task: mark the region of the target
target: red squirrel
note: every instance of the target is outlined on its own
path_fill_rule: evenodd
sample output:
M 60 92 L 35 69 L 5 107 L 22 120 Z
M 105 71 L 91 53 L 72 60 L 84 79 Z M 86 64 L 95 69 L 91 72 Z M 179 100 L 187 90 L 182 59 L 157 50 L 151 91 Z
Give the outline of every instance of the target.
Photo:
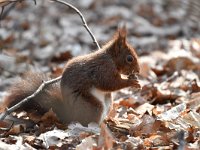
M 127 87 L 141 88 L 135 75 L 139 73 L 139 65 L 137 55 L 132 46 L 127 43 L 126 36 L 127 32 L 125 27 L 119 28 L 114 36 L 103 48 L 86 55 L 73 58 L 66 63 L 60 83 L 50 85 L 28 102 L 18 109 L 27 111 L 34 110 L 42 114 L 52 109 L 60 121 L 67 124 L 73 121 L 77 121 L 84 125 L 86 125 L 91 122 L 101 123 L 107 115 L 112 107 L 111 92 Z M 5 97 L 4 108 L 13 106 L 26 97 L 35 92 L 42 82 L 44 80 L 48 80 L 48 77 L 40 73 L 28 73 L 23 79 L 11 87 L 9 95 Z M 120 77 L 123 75 L 130 76 L 125 79 Z

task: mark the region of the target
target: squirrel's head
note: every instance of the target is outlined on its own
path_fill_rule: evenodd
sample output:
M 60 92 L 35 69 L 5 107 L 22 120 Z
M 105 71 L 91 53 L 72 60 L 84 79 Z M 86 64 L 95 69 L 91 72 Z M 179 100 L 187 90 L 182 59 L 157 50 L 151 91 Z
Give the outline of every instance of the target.
M 138 58 L 136 53 L 133 47 L 129 44 L 128 43 L 126 39 L 127 32 L 125 26 L 121 28 L 119 28 L 114 37 L 114 39 L 112 45 L 110 49 L 113 60 L 116 65 L 117 69 L 119 70 L 120 74 L 129 75 L 134 74 L 138 74 L 140 69 L 139 67 Z

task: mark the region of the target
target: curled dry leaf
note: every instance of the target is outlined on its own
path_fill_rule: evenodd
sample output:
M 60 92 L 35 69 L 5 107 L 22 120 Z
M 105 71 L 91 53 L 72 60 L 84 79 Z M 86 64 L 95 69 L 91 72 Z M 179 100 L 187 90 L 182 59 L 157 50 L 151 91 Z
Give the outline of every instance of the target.
M 30 144 L 31 145 L 32 145 L 36 137 L 34 136 L 25 136 L 24 139 L 24 141 Z
M 182 118 L 178 118 L 178 119 L 172 121 L 168 121 L 164 122 L 166 128 L 169 128 L 171 130 L 177 130 L 177 131 L 181 130 L 188 131 L 186 130 L 190 128 L 190 125 L 183 120 Z
M 58 119 L 55 113 L 54 113 L 51 109 L 47 112 L 42 116 L 41 116 L 37 114 L 32 114 L 32 116 L 30 116 L 31 121 L 32 120 L 39 125 L 39 129 L 38 133 L 43 133 L 47 131 L 52 130 L 55 126 L 59 128 L 60 129 L 66 129 L 67 127 L 66 125 L 61 123 Z
M 63 140 L 66 139 L 66 141 L 68 136 L 69 138 L 69 133 L 62 130 L 56 129 L 54 129 L 54 130 L 46 132 L 40 135 L 37 139 L 43 141 L 41 144 L 46 148 L 50 148 L 48 147 L 55 145 L 59 147 L 61 147 L 62 143 L 63 145 Z
M 119 101 L 119 105 L 123 106 L 130 107 L 134 108 L 138 106 L 137 101 L 133 98 L 126 98 L 128 99 L 123 99 Z
M 155 120 L 155 118 L 149 115 L 144 115 L 141 119 L 141 120 L 140 124 L 137 124 L 137 126 L 133 125 L 130 129 L 130 135 L 139 136 L 145 135 L 152 134 L 156 133 L 160 127 L 161 123 L 160 121 Z
M 153 114 L 157 116 L 165 111 L 165 107 L 162 105 L 156 105 L 152 111 Z
M 190 98 L 189 99 L 187 103 L 188 108 L 194 110 L 196 110 L 200 108 L 200 92 L 196 92 L 198 93 L 192 93 Z
M 54 57 L 50 60 L 53 62 L 58 62 L 56 63 L 64 62 L 72 58 L 72 54 L 68 51 L 67 51 L 60 53 L 54 55 L 56 56 L 52 56 Z
M 200 144 L 198 143 L 200 143 L 200 139 L 197 140 L 193 143 L 188 144 L 188 146 L 189 144 L 188 149 L 199 149 Z
M 152 111 L 154 107 L 155 106 L 148 103 L 145 103 L 136 108 L 136 112 L 142 116 L 147 112 L 148 112 L 148 114 L 152 115 Z
M 190 132 L 189 129 L 191 128 L 195 128 L 199 129 L 200 127 L 200 123 L 199 125 L 200 119 L 200 115 L 194 111 L 192 111 L 192 110 L 188 112 L 188 110 L 186 108 L 186 104 L 184 103 L 176 106 L 166 112 L 162 113 L 163 114 L 158 115 L 158 119 L 164 121 L 166 127 L 170 129 L 180 130 L 184 130 L 185 131 Z
M 134 149 L 143 148 L 145 147 L 141 147 L 143 143 L 143 139 L 142 139 L 139 137 L 128 137 L 128 139 L 124 142 L 127 143 L 127 147 L 130 149 Z
M 121 135 L 128 135 L 129 133 L 130 128 L 134 125 L 138 123 L 138 124 L 142 123 L 139 121 L 139 119 L 130 120 L 128 119 L 115 118 L 111 120 L 106 121 L 108 122 L 107 123 L 112 132 L 116 132 Z M 135 121 L 135 124 L 134 123 Z
M 184 116 L 182 117 L 185 122 L 186 123 L 193 127 L 198 128 L 199 130 L 200 126 L 200 114 L 193 111 L 189 111 L 191 112 L 184 114 L 186 115 L 182 115 Z
M 97 146 L 97 143 L 95 139 L 91 136 L 88 137 L 83 140 L 82 140 L 81 144 L 77 145 L 76 150 L 88 150 L 92 149 Z
M 195 78 L 191 83 L 192 92 L 200 92 L 200 87 L 199 83 Z
M 186 105 L 187 104 L 184 103 L 180 104 L 163 113 L 158 115 L 158 120 L 167 121 L 172 121 L 177 118 L 180 117 L 181 113 L 183 113 L 186 109 Z
M 150 137 L 145 139 L 144 141 L 144 145 L 149 147 L 156 146 L 160 146 L 158 147 L 162 146 L 166 146 L 170 144 L 169 138 L 165 135 L 154 135 L 150 136 Z
M 54 66 L 52 68 L 52 78 L 54 78 L 62 75 L 63 69 L 62 67 Z

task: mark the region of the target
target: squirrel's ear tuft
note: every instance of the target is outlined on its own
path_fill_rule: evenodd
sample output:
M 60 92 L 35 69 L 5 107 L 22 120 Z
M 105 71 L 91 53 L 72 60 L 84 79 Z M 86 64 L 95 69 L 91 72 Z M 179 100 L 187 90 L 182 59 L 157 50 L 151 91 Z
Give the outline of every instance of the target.
M 119 37 L 124 38 L 126 38 L 127 33 L 126 26 L 124 23 L 123 26 L 120 27 L 119 25 L 118 30 Z
M 126 40 L 127 32 L 125 23 L 122 27 L 118 27 L 117 36 L 117 41 L 120 42 L 118 43 L 122 45 L 126 43 Z

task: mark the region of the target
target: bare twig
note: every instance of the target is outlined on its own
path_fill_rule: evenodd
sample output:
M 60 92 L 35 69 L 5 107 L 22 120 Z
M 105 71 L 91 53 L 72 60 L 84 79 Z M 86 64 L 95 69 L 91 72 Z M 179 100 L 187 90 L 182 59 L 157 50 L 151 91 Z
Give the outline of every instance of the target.
M 0 115 L 0 120 L 4 120 L 7 115 L 9 115 L 9 114 L 17 109 L 25 103 L 27 102 L 32 98 L 39 94 L 46 86 L 54 83 L 59 81 L 60 79 L 61 81 L 61 76 L 58 77 L 47 81 L 43 81 L 43 82 L 33 94 L 27 97 L 15 105 L 9 108 L 3 113 Z
M 11 3 L 19 1 L 17 0 L 11 0 L 9 1 L 7 0 L 8 1 L 4 0 L 6 1 L 3 0 L 1 1 L 0 2 L 0 7 L 4 7 L 10 4 Z
M 75 11 L 80 17 L 82 21 L 83 25 L 90 35 L 92 39 L 94 44 L 96 44 L 97 48 L 100 49 L 100 47 L 95 37 L 88 26 L 86 21 L 85 20 L 85 19 L 82 13 L 74 6 L 64 1 L 60 0 L 51 0 L 51 1 L 60 3 L 65 5 L 69 7 Z
M 0 0 L 0 7 L 6 6 L 12 3 L 22 2 L 26 0 Z M 36 0 L 30 0 L 35 2 L 33 3 L 36 4 Z
M 2 19 L 4 9 L 4 6 L 2 6 L 0 16 L 0 22 Z
M 16 5 L 18 2 L 12 2 L 11 6 L 2 6 L 1 16 L 1 20 L 0 21 L 4 19 L 9 13 Z M 7 9 L 4 9 L 5 8 Z
M 4 7 L 8 5 L 14 3 L 16 3 L 21 2 L 26 0 L 0 0 L 0 7 Z
M 21 3 L 22 1 L 26 1 L 24 0 L 1 0 L 3 1 L 0 0 L 0 5 L 1 9 L 0 16 L 0 21 L 4 19 L 8 14 L 16 5 L 17 3 Z M 36 0 L 30 0 L 33 1 L 36 6 Z M 7 7 L 9 5 L 11 4 L 11 6 L 7 9 L 4 8 Z

